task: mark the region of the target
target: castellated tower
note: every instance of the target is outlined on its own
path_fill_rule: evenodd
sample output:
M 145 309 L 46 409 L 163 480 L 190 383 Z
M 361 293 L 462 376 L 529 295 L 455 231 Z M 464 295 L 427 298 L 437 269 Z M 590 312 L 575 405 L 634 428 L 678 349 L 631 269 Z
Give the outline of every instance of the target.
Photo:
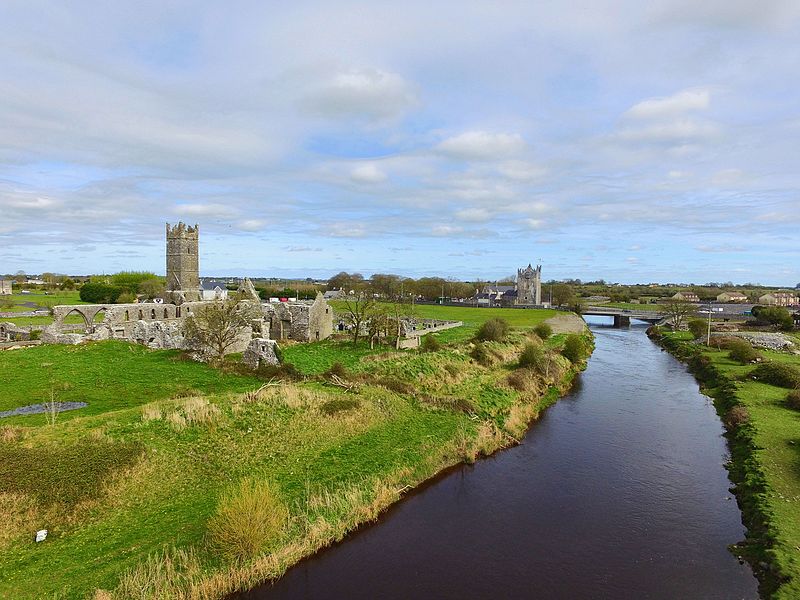
M 518 269 L 516 285 L 517 294 L 515 303 L 521 305 L 541 305 L 541 264 L 534 269 L 530 264 L 524 269 Z
M 198 225 L 192 227 L 180 222 L 172 228 L 168 222 L 166 226 L 166 288 L 168 300 L 176 304 L 180 304 L 186 301 L 196 301 L 200 300 Z

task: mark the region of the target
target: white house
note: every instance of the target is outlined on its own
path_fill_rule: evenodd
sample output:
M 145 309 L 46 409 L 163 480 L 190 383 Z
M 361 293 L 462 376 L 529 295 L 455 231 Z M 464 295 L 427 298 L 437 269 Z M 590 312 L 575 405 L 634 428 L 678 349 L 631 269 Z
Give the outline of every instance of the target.
M 228 297 L 228 290 L 224 282 L 209 280 L 201 280 L 201 300 L 207 301 L 210 300 L 226 300 Z

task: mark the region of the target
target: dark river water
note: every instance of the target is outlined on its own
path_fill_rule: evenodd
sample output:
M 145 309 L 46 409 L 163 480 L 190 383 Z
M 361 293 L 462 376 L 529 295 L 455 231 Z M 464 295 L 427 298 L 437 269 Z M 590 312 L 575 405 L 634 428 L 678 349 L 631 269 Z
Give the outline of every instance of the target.
M 744 538 L 744 528 L 723 464 L 728 457 L 722 427 L 709 399 L 700 394 L 696 383 L 684 366 L 649 341 L 641 327 L 614 329 L 600 325 L 602 318 L 592 320 L 597 348 L 572 392 L 546 411 L 519 445 L 472 465 L 459 467 L 397 504 L 375 525 L 361 529 L 345 541 L 294 567 L 279 581 L 241 596 L 248 599 L 567 598 L 605 598 L 724 599 L 757 598 L 757 583 L 750 570 L 729 553 L 727 546 Z

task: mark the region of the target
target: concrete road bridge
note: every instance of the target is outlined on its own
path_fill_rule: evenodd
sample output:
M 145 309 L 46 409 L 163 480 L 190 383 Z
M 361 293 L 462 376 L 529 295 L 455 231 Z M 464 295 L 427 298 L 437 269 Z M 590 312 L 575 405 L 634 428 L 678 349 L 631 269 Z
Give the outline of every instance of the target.
M 613 317 L 615 327 L 629 326 L 632 319 L 644 321 L 654 324 L 662 323 L 668 316 L 666 312 L 651 310 L 640 310 L 622 309 L 610 307 L 596 306 L 589 306 L 582 310 L 582 315 L 607 316 Z

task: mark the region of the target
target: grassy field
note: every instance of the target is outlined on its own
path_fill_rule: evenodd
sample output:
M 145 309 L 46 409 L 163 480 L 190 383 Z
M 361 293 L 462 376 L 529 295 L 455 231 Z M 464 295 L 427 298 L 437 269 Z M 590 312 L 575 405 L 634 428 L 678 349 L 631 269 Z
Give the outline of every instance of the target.
M 767 492 L 754 499 L 758 509 L 768 516 L 769 533 L 774 537 L 773 547 L 765 553 L 765 559 L 789 580 L 777 588 L 771 597 L 782 600 L 800 598 L 800 413 L 786 406 L 785 400 L 789 390 L 753 380 L 750 374 L 755 366 L 738 364 L 728 357 L 728 352 L 703 347 L 703 353 L 724 377 L 734 382 L 736 399 L 748 410 L 752 427 L 748 426 L 747 434 L 752 436 L 755 450 L 751 453 L 757 468 L 764 476 L 767 486 Z M 766 360 L 791 364 L 800 368 L 800 356 L 784 352 L 760 351 Z M 756 478 L 755 470 L 749 471 L 747 465 L 740 465 L 751 478 Z M 687 340 L 690 336 L 686 333 L 673 335 L 674 339 Z
M 319 373 L 338 361 L 347 367 L 348 391 L 318 376 L 287 383 L 234 374 L 184 360 L 175 352 L 150 350 L 114 341 L 78 346 L 43 346 L 0 353 L 0 410 L 41 401 L 56 383 L 61 400 L 85 400 L 90 406 L 61 415 L 49 426 L 41 415 L 0 419 L 0 598 L 88 598 L 99 588 L 114 592 L 97 598 L 177 597 L 190 588 L 196 597 L 214 598 L 282 573 L 288 566 L 369 521 L 408 490 L 451 464 L 477 457 L 514 442 L 540 410 L 556 399 L 577 369 L 557 354 L 547 377 L 513 367 L 521 347 L 535 339 L 520 330 L 504 341 L 486 343 L 490 361 L 479 365 L 469 357 L 469 344 L 453 343 L 433 353 L 381 351 L 328 341 L 287 347 L 284 355 L 306 374 Z M 273 505 L 282 516 L 273 533 L 244 555 L 241 540 L 253 536 L 258 523 L 248 510 Z M 515 324 L 524 328 L 546 317 L 533 311 L 508 311 L 528 315 Z M 44 543 L 34 544 L 33 533 L 43 527 L 51 532 Z M 218 531 L 236 532 L 237 523 L 248 533 L 223 538 Z M 564 336 L 552 336 L 547 345 L 558 350 Z

